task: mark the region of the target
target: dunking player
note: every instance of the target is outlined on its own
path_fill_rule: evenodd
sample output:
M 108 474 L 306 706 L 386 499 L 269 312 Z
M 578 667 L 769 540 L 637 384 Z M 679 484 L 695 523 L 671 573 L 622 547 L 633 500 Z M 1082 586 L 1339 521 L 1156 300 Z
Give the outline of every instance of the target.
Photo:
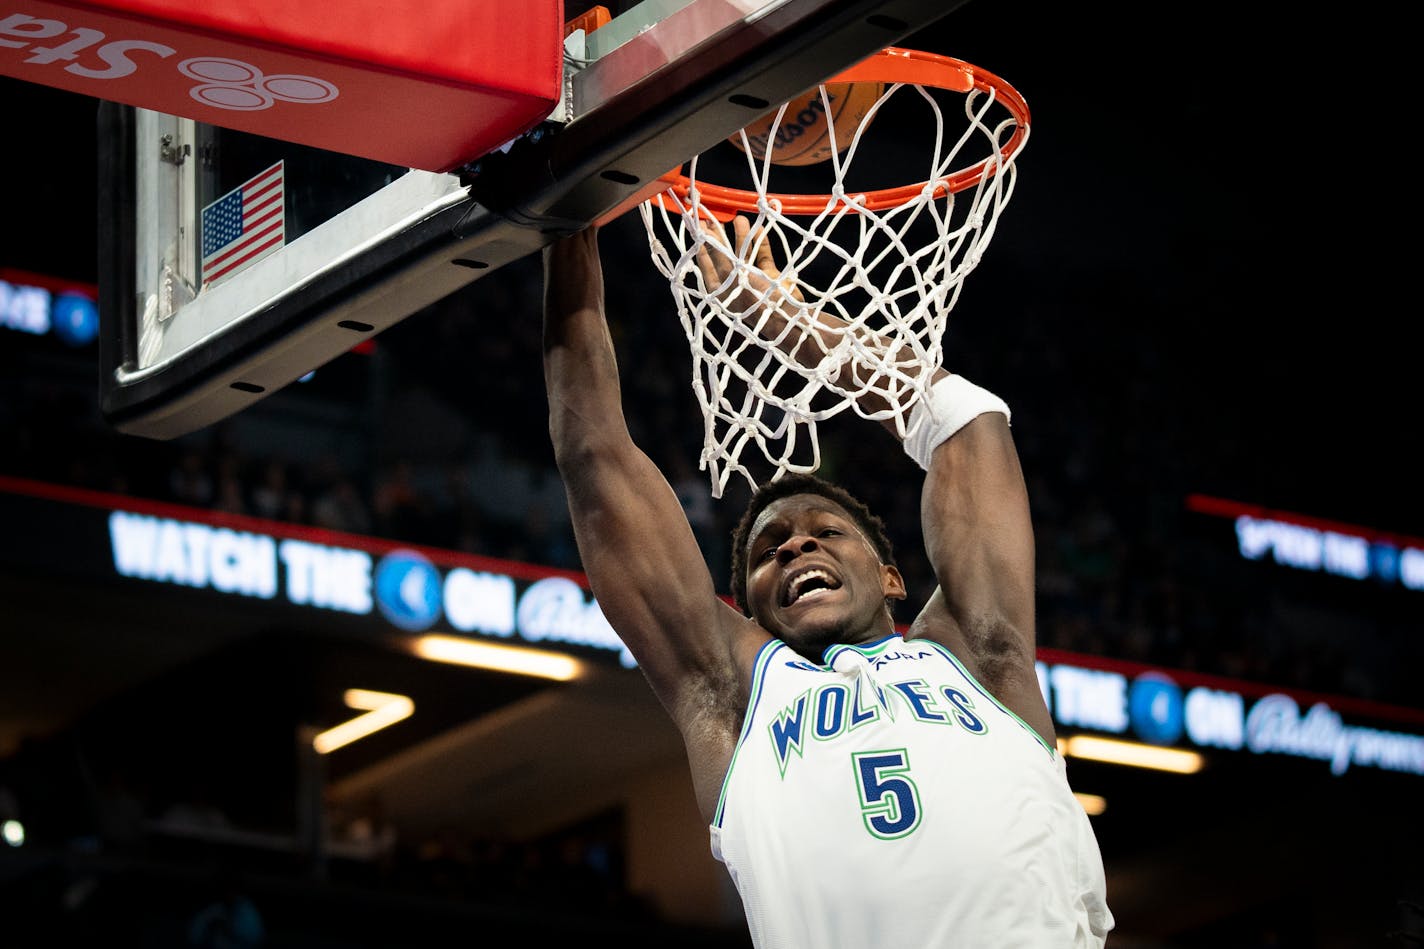
M 658 469 L 633 442 L 623 415 L 615 353 L 603 313 L 603 280 L 595 227 L 546 248 L 544 352 L 551 435 L 582 560 L 596 598 L 684 736 L 698 802 L 711 830 L 712 847 L 739 887 L 753 941 L 761 948 L 1102 947 L 1114 921 L 1106 905 L 1103 865 L 1091 825 L 1072 795 L 1034 668 L 1034 547 L 1026 490 L 1003 401 L 959 376 L 942 372 L 931 393 L 937 412 L 903 446 L 927 472 L 922 491 L 922 528 L 939 587 L 901 638 L 890 608 L 907 593 L 880 521 L 847 492 L 813 477 L 793 475 L 762 485 L 734 534 L 733 593 L 745 616 L 719 599 L 678 500 Z M 754 260 L 771 281 L 780 278 L 764 243 Z M 701 259 L 706 278 L 718 281 L 729 265 Z M 745 219 L 736 219 L 738 246 L 750 247 Z

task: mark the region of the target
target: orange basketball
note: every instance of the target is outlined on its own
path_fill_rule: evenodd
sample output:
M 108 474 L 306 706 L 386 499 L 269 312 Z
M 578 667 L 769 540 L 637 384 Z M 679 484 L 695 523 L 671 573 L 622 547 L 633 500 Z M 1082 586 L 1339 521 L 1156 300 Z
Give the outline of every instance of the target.
M 765 157 L 768 139 L 771 139 L 771 161 L 780 165 L 809 165 L 828 160 L 832 154 L 830 129 L 834 128 L 836 149 L 843 152 L 850 144 L 863 119 L 882 94 L 885 84 L 877 82 L 827 83 L 830 120 L 828 125 L 826 105 L 818 87 L 788 103 L 780 125 L 773 130 L 777 109 L 743 128 L 753 156 L 759 160 Z M 741 134 L 734 134 L 728 141 L 744 151 Z

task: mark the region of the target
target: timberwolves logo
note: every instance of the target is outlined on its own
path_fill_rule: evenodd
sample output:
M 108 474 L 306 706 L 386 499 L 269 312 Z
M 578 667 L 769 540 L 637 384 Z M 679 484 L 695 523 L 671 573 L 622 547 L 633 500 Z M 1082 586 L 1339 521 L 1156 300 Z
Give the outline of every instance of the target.
M 1134 731 L 1146 742 L 1165 745 L 1174 744 L 1182 734 L 1184 722 L 1183 700 L 1180 688 L 1168 677 L 1153 672 L 1138 677 L 1132 684 L 1129 696 L 1129 718 Z
M 1377 581 L 1386 585 L 1395 583 L 1399 578 L 1399 567 L 1400 555 L 1398 550 L 1393 544 L 1381 541 L 1373 543 L 1370 548 L 1369 555 L 1371 573 Z
M 383 557 L 376 570 L 374 580 L 377 605 L 389 621 L 406 631 L 419 631 L 429 628 L 439 617 L 441 610 L 442 587 L 440 574 L 430 561 L 421 555 L 410 550 L 395 550 Z
M 71 293 L 61 293 L 54 300 L 52 311 L 52 330 L 65 343 L 71 346 L 78 347 L 86 345 L 95 339 L 99 330 L 97 309 L 95 303 L 86 297 Z

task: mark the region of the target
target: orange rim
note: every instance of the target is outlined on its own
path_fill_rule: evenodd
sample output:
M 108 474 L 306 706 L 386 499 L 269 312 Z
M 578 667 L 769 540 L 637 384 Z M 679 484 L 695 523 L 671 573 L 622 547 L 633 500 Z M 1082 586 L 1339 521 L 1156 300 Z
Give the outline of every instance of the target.
M 1028 131 L 1030 114 L 1025 100 L 1012 86 L 998 76 L 963 61 L 934 53 L 889 47 L 829 79 L 825 83 L 871 81 L 927 86 L 967 94 L 973 91 L 990 92 L 1009 110 L 1018 125 L 1010 138 L 1000 149 L 999 158 L 1005 162 L 1017 151 Z M 701 205 L 720 220 L 728 220 L 740 211 L 757 213 L 760 193 L 700 182 L 696 185 Z M 882 210 L 899 206 L 921 195 L 929 181 L 910 185 L 865 191 L 847 196 L 853 199 L 852 209 Z M 997 165 L 987 158 L 935 182 L 934 198 L 968 189 L 994 173 Z M 766 199 L 779 202 L 783 213 L 809 217 L 823 212 L 834 196 L 767 192 Z M 679 169 L 666 177 L 670 189 L 686 201 L 692 186 L 691 179 Z M 656 198 L 661 206 L 668 207 L 662 193 Z

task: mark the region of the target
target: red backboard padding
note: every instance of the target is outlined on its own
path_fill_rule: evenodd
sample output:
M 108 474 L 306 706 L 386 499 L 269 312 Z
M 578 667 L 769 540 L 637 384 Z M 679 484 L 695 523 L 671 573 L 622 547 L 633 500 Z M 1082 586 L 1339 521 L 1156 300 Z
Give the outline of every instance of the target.
M 427 0 L 399 5 L 386 0 L 328 0 L 318 3 L 271 0 L 201 3 L 190 0 L 101 0 L 89 3 L 0 0 L 0 74 L 218 126 L 429 171 L 449 171 L 499 146 L 541 122 L 558 103 L 562 80 L 563 0 Z

